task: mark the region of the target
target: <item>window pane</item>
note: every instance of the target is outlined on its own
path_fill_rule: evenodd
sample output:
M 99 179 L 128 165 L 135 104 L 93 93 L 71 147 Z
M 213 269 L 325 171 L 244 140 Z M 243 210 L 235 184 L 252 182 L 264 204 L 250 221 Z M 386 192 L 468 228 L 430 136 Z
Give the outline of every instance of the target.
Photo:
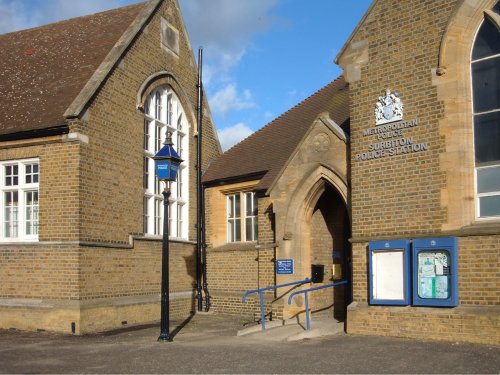
M 34 191 L 25 193 L 26 209 L 26 215 L 25 219 L 26 229 L 26 235 L 34 235 L 38 234 L 38 191 Z
M 253 227 L 252 218 L 246 218 L 245 221 L 245 237 L 246 241 L 251 241 L 253 240 L 252 231 Z
M 492 9 L 495 13 L 500 14 L 500 1 L 498 1 L 494 6 Z
M 178 204 L 177 207 L 177 237 L 182 237 L 182 221 L 183 223 L 182 216 L 182 205 Z
M 478 115 L 474 117 L 475 126 L 474 130 L 475 144 L 475 151 L 476 165 L 479 163 L 492 162 L 500 160 L 500 111 L 482 115 Z
M 14 192 L 5 192 L 5 206 L 4 217 L 5 223 L 4 221 L 5 228 L 4 226 L 5 237 L 18 237 L 18 191 Z
M 472 64 L 474 113 L 480 113 L 500 108 L 500 56 L 495 58 L 477 62 Z M 497 41 L 500 45 L 500 40 Z
M 234 220 L 228 220 L 228 242 L 233 242 L 235 241 L 234 236 Z
M 144 167 L 143 186 L 144 189 L 148 189 L 149 185 L 149 159 L 148 157 L 144 157 Z
M 479 198 L 480 212 L 480 217 L 485 217 L 500 216 L 500 195 L 495 195 L 497 196 L 493 196 L 481 197 Z
M 148 223 L 149 219 L 148 212 L 148 198 L 146 197 L 144 197 L 143 202 L 143 212 L 144 224 L 144 233 L 148 233 Z
M 38 164 L 28 164 L 26 165 L 25 166 L 25 183 L 29 184 L 30 183 L 38 183 Z
M 150 121 L 146 120 L 144 122 L 144 146 L 143 146 L 145 150 L 149 150 L 149 142 L 150 134 L 149 136 Z
M 159 181 L 156 175 L 155 177 L 154 186 L 154 194 L 157 195 L 161 194 L 162 193 L 162 189 L 161 187 L 162 185 L 160 179 Z
M 477 169 L 477 179 L 478 193 L 487 193 L 496 192 L 496 191 L 500 192 L 500 166 L 496 167 Z
M 161 233 L 161 206 L 162 201 L 155 197 L 154 202 L 154 234 L 156 235 L 160 235 Z
M 234 195 L 232 195 L 227 197 L 227 214 L 228 218 L 234 218 Z
M 235 234 L 234 241 L 241 241 L 241 220 L 238 218 L 234 220 L 235 230 Z
M 486 18 L 480 28 L 475 41 L 472 54 L 472 60 L 474 60 L 494 55 L 500 53 L 500 33 L 497 28 L 490 20 Z
M 8 165 L 10 166 L 5 166 L 5 185 L 8 186 L 17 186 L 18 184 L 18 165 Z
M 182 130 L 182 113 L 180 113 L 177 120 L 177 128 L 178 130 Z
M 167 100 L 167 123 L 168 125 L 172 125 L 173 110 L 172 95 L 168 95 Z
M 177 182 L 176 180 L 177 188 L 177 197 L 178 199 L 182 199 L 183 187 L 183 170 L 180 170 L 178 173 Z
M 161 112 L 162 108 L 161 103 L 161 95 L 159 91 L 158 90 L 155 94 L 155 119 L 162 121 L 161 120 Z
M 252 197 L 252 193 L 245 193 L 245 200 L 246 216 L 252 216 L 253 209 L 252 204 L 253 202 Z
M 154 150 L 155 154 L 160 150 L 162 146 L 161 137 L 161 128 L 159 125 L 155 125 L 155 148 Z
M 168 225 L 169 223 L 168 234 L 170 236 L 172 236 L 173 230 L 173 206 L 174 208 L 173 202 L 169 202 L 168 204 L 169 208 L 168 213 Z
M 253 216 L 257 216 L 258 214 L 258 206 L 257 197 L 255 193 L 253 195 L 252 193 L 253 207 Z
M 234 209 L 235 217 L 238 218 L 239 218 L 241 214 L 240 205 L 240 194 L 236 194 L 234 197 Z
M 177 135 L 177 144 L 176 146 L 177 150 L 176 150 L 180 158 L 181 157 L 182 159 L 183 153 L 183 138 L 182 134 L 178 132 Z
M 256 217 L 253 221 L 254 237 L 253 239 L 254 241 L 258 239 L 258 220 Z

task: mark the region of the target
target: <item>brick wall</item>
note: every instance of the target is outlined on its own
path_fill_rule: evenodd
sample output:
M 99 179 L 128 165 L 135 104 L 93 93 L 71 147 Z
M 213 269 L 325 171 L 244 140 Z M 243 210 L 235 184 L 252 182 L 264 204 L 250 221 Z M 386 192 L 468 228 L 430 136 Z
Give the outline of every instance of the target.
M 498 241 L 498 221 L 487 224 L 476 221 L 474 214 L 473 179 L 474 174 L 469 72 L 470 48 L 476 30 L 483 16 L 482 10 L 492 5 L 494 1 L 479 1 L 469 4 L 453 0 L 426 2 L 383 0 L 376 2 L 356 31 L 339 60 L 346 71 L 350 87 L 351 135 L 351 160 L 354 304 L 348 309 L 348 332 L 492 343 L 499 343 L 498 326 L 499 286 L 497 279 L 500 245 Z M 368 283 L 367 246 L 369 240 L 425 237 L 459 236 L 459 308 L 378 307 L 368 305 Z M 403 135 L 388 139 L 411 138 L 414 144 L 427 144 L 427 150 L 359 161 L 355 156 L 369 150 L 369 145 L 382 141 L 377 134 L 365 135 L 364 130 L 375 127 L 374 104 L 386 88 L 398 92 L 404 105 L 404 120 L 418 120 L 418 125 L 403 130 Z M 440 76 L 435 73 L 441 61 L 445 74 Z M 448 28 L 454 29 L 445 35 Z M 488 335 L 488 328 L 494 332 Z
M 197 70 L 187 38 L 183 33 L 182 21 L 175 2 L 165 1 L 156 12 L 146 28 L 141 32 L 112 72 L 93 100 L 83 121 L 75 125 L 75 129 L 89 136 L 90 142 L 82 148 L 81 160 L 82 160 L 80 188 L 82 202 L 94 202 L 94 204 L 82 204 L 81 223 L 82 239 L 90 241 L 127 242 L 129 233 L 143 233 L 143 189 L 142 184 L 143 162 L 143 120 L 142 113 L 136 109 L 136 99 L 140 88 L 147 78 L 156 73 L 166 71 L 170 73 L 172 86 L 181 101 L 189 123 L 189 176 L 190 186 L 189 239 L 195 239 L 196 205 L 196 174 L 194 167 L 196 163 L 196 136 Z M 219 146 L 206 101 L 205 99 L 203 162 L 203 170 L 219 153 Z M 160 47 L 160 22 L 161 16 L 180 31 L 180 50 L 178 58 Z M 149 90 L 161 84 L 166 80 L 159 79 L 150 83 Z
M 133 249 L 114 249 L 94 247 L 82 247 L 80 253 L 80 287 L 81 299 L 107 298 L 123 296 L 154 295 L 159 294 L 161 287 L 161 267 L 162 245 L 161 241 L 135 240 Z M 169 258 L 170 274 L 170 293 L 192 291 L 195 282 L 194 265 L 195 250 L 194 245 L 181 243 L 171 242 Z
M 352 213 L 353 237 L 360 237 L 432 232 L 441 227 L 446 215 L 440 203 L 440 192 L 446 183 L 444 171 L 440 168 L 439 155 L 444 152 L 444 139 L 439 132 L 438 119 L 444 116 L 444 107 L 437 97 L 437 90 L 432 85 L 432 70 L 436 65 L 441 37 L 451 12 L 455 6 L 456 0 L 433 2 L 394 1 L 378 1 L 357 33 L 355 39 L 368 41 L 368 63 L 361 69 L 361 79 L 350 83 L 351 145 Z M 418 152 L 362 161 L 356 160 L 354 156 L 368 150 L 369 145 L 380 141 L 376 135 L 364 136 L 362 130 L 375 126 L 374 110 L 376 101 L 386 88 L 399 92 L 404 105 L 406 120 L 418 119 L 418 126 L 404 130 L 403 137 L 412 137 L 415 143 L 428 143 L 429 151 Z
M 29 299 L 57 299 L 76 300 L 80 298 L 79 277 L 79 254 L 78 247 L 74 245 L 58 245 L 25 244 L 21 245 L 4 245 L 0 246 L 0 289 L 0 298 Z
M 189 127 L 189 240 L 195 239 L 196 206 L 196 133 L 197 69 L 176 1 L 163 1 L 100 87 L 80 118 L 67 121 L 71 133 L 80 133 L 80 140 L 69 140 L 67 136 L 21 141 L 3 142 L 0 146 L 0 160 L 40 158 L 40 215 L 39 242 L 34 244 L 0 244 L 0 328 L 45 329 L 70 333 L 71 322 L 76 323 L 76 333 L 84 333 L 159 320 L 161 239 L 147 240 L 139 238 L 143 231 L 143 115 L 137 108 L 137 97 L 142 84 L 153 74 L 166 71 L 188 117 Z M 171 317 L 175 319 L 194 311 L 193 291 L 195 246 L 189 241 L 171 243 L 170 266 Z M 204 132 L 202 170 L 220 153 L 220 148 L 206 98 L 203 121 Z M 160 41 L 160 16 L 166 19 L 180 31 L 180 54 L 176 57 L 162 49 Z M 149 83 L 151 87 L 164 83 L 165 76 Z M 36 326 L 30 318 L 36 318 Z
M 246 316 L 256 320 L 260 319 L 260 308 L 258 294 L 253 294 L 249 296 L 246 303 L 242 304 L 242 297 L 245 291 L 259 288 L 275 284 L 275 253 L 272 206 L 269 197 L 258 197 L 258 223 L 259 237 L 257 242 L 222 243 L 222 239 L 227 238 L 226 229 L 226 197 L 222 192 L 233 191 L 241 191 L 241 189 L 248 189 L 249 183 L 227 185 L 221 188 L 212 188 L 207 191 L 207 222 L 207 241 L 211 244 L 207 252 L 207 264 L 209 288 L 211 297 L 212 310 L 216 312 Z M 264 293 L 266 315 L 271 314 L 275 293 L 270 291 Z M 281 300 L 276 300 L 274 304 L 279 304 Z M 212 246 L 215 242 L 219 246 Z M 256 183 L 251 181 L 250 186 Z

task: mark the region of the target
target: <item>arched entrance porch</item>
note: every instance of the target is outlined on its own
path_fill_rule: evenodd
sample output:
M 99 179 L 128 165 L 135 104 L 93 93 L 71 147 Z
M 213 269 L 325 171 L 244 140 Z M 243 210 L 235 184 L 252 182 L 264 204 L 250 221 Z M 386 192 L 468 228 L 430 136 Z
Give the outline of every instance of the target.
M 277 236 L 282 239 L 276 253 L 277 259 L 294 259 L 295 271 L 293 275 L 277 275 L 277 284 L 300 280 L 311 276 L 311 264 L 322 265 L 324 269 L 323 282 L 315 285 L 327 284 L 346 279 L 351 283 L 351 247 L 348 241 L 350 237 L 350 218 L 347 203 L 348 189 L 345 179 L 332 168 L 324 165 L 320 165 L 308 171 L 304 171 L 303 176 L 292 193 L 286 200 L 278 199 L 274 200 Z M 350 285 L 313 292 L 310 297 L 310 309 L 315 314 L 333 317 L 340 320 L 344 319 L 346 315 L 346 309 L 351 300 L 351 289 Z M 283 310 L 283 318 L 290 318 L 302 314 L 305 310 L 304 298 L 300 295 L 295 297 L 291 305 L 284 303 Z M 311 284 L 306 284 L 303 289 L 308 288 Z
M 309 240 L 310 255 L 308 260 L 312 265 L 324 267 L 324 278 L 322 284 L 327 284 L 343 280 L 350 281 L 351 253 L 351 247 L 348 241 L 350 234 L 350 222 L 346 206 L 337 190 L 322 179 L 322 186 L 317 195 L 316 203 L 312 203 L 306 211 L 305 230 Z M 338 286 L 317 291 L 312 294 L 310 300 L 313 314 L 333 317 L 338 320 L 344 320 L 346 316 L 346 307 L 350 302 L 350 286 Z

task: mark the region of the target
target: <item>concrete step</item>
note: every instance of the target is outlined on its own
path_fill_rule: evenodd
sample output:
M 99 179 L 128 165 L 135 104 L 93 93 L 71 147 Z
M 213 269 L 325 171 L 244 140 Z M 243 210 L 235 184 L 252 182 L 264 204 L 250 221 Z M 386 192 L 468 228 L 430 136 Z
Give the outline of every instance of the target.
M 296 341 L 306 339 L 310 339 L 327 336 L 342 334 L 344 333 L 344 322 L 340 322 L 332 318 L 315 318 L 311 320 L 311 329 L 307 331 L 305 322 L 294 319 L 266 322 L 266 329 L 262 331 L 261 325 L 257 325 L 243 329 L 237 332 L 237 336 L 244 336 L 248 338 L 262 339 L 272 341 Z

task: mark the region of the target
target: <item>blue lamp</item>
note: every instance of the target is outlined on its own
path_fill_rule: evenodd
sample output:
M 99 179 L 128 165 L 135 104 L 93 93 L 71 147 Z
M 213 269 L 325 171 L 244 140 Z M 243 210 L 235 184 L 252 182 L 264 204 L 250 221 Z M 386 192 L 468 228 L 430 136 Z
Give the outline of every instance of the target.
M 164 145 L 156 154 L 153 158 L 155 162 L 155 167 L 158 179 L 165 181 L 175 181 L 178 173 L 179 167 L 183 160 L 179 156 L 173 147 L 173 141 L 172 143 L 171 133 L 167 131 L 165 142 L 163 143 Z
M 161 303 L 161 330 L 157 341 L 164 342 L 172 341 L 169 328 L 169 236 L 169 213 L 169 198 L 171 193 L 169 187 L 165 185 L 165 189 L 163 192 L 164 202 L 163 239 L 162 244 Z M 155 167 L 158 179 L 167 182 L 175 181 L 181 164 L 182 160 L 174 149 L 170 132 L 167 130 L 166 138 L 163 146 L 153 158 L 155 162 Z

